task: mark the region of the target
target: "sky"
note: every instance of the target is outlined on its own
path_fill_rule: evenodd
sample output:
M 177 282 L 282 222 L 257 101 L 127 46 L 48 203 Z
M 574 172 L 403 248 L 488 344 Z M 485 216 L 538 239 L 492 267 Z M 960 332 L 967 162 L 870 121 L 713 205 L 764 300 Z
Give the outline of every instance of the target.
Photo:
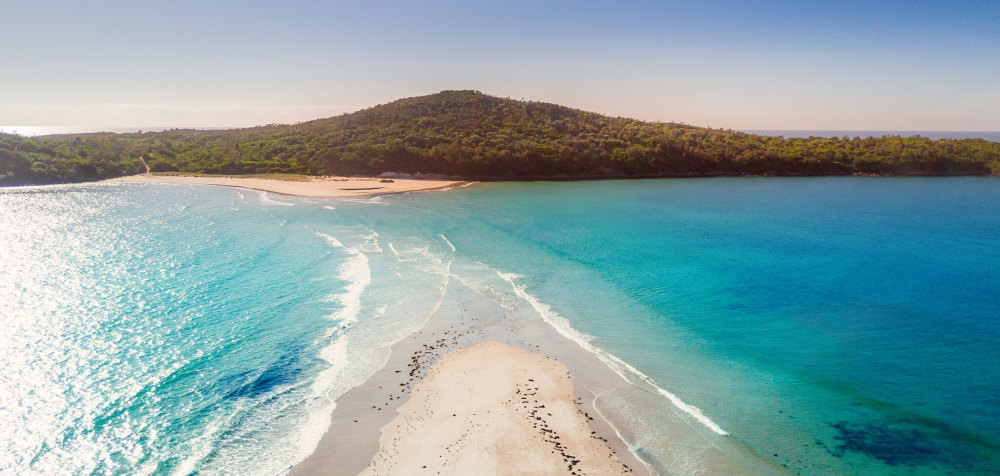
M 0 1 L 0 128 L 13 125 L 82 128 L 160 127 L 240 127 L 273 123 L 292 123 L 350 112 L 403 98 L 452 89 L 471 89 L 502 97 L 552 102 L 609 115 L 731 129 L 947 130 L 1000 131 L 1000 1 L 686 2 L 402 1 L 312 2 L 288 1 Z

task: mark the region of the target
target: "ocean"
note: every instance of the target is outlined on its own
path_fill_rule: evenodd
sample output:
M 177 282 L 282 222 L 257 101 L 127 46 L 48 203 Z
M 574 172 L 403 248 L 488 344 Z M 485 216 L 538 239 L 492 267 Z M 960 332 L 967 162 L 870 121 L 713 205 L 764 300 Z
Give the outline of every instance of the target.
M 802 138 L 815 137 L 836 138 L 849 137 L 847 138 L 861 137 L 859 138 L 890 136 L 900 136 L 904 137 L 919 136 L 931 139 L 982 139 L 994 142 L 1000 142 L 1000 131 L 895 131 L 873 130 L 741 130 L 741 132 L 769 136 L 782 136 L 786 138 Z
M 896 131 L 874 130 L 739 130 L 746 133 L 770 136 L 783 136 L 787 138 L 828 137 L 862 137 L 900 136 L 907 137 L 917 135 L 933 139 L 983 139 L 995 142 L 1000 142 L 1000 131 Z M 158 132 L 174 129 L 174 127 L 155 126 L 135 127 L 115 127 L 93 128 L 62 126 L 38 126 L 0 125 L 0 133 L 8 133 L 31 137 L 35 136 L 108 132 L 116 133 Z M 219 130 L 232 129 L 237 127 L 185 127 L 179 129 L 192 130 Z
M 337 399 L 385 364 L 390 346 L 434 321 L 447 323 L 456 307 L 442 302 L 452 281 L 468 288 L 462 307 L 493 306 L 513 316 L 536 317 L 579 345 L 580 352 L 594 352 L 630 383 L 594 403 L 654 472 L 694 474 L 712 467 L 699 460 L 704 448 L 717 448 L 737 461 L 762 461 L 791 474 L 994 474 L 1000 471 L 1000 251 L 1000 182 L 993 178 L 734 178 L 478 184 L 444 191 L 355 199 L 306 199 L 232 188 L 155 184 L 93 184 L 0 189 L 0 420 L 0 473 L 281 474 L 310 454 L 326 430 Z M 680 425 L 686 429 L 685 442 L 665 430 Z

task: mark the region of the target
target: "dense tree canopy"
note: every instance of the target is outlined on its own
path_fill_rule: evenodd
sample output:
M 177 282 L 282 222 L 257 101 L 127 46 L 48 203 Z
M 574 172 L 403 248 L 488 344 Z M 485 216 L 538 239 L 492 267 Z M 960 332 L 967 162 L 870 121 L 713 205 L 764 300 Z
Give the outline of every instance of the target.
M 387 172 L 435 174 L 472 179 L 548 179 L 667 176 L 900 174 L 905 175 L 984 174 L 1000 175 L 1000 143 L 977 139 L 933 140 L 921 137 L 839 138 L 780 138 L 671 123 L 657 123 L 610 117 L 547 103 L 515 101 L 470 91 L 446 91 L 434 95 L 404 99 L 349 114 L 292 125 L 277 125 L 222 131 L 174 130 L 153 133 L 56 135 L 31 138 L 0 134 L 0 185 L 32 184 L 84 181 L 144 172 L 141 156 L 153 170 L 219 174 L 276 173 L 371 175 Z

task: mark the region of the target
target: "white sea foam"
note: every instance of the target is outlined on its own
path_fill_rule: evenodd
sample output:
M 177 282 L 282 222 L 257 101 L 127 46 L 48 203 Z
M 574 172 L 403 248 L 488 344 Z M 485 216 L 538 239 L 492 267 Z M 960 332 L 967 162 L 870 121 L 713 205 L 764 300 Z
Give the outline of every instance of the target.
M 261 202 L 265 204 L 272 205 L 289 206 L 293 206 L 293 204 L 284 202 L 277 201 L 270 198 L 268 193 L 263 191 L 258 191 Z
M 323 206 L 322 208 L 329 210 L 336 210 L 336 208 L 332 206 Z
M 193 442 L 195 447 L 191 453 L 180 464 L 173 474 L 182 475 L 187 475 L 196 473 L 198 463 L 202 461 L 215 449 L 214 446 L 218 439 L 218 435 L 221 429 L 218 420 L 209 423 L 198 440 Z M 154 473 L 151 470 L 149 474 Z
M 355 203 L 366 204 L 379 204 L 383 205 L 388 203 L 383 201 L 381 196 L 373 196 L 369 197 L 339 197 L 338 201 Z
M 468 182 L 461 185 L 448 187 L 444 187 L 436 190 L 441 192 L 459 188 L 461 188 L 469 186 L 478 182 Z
M 310 387 L 311 399 L 316 402 L 315 408 L 311 410 L 305 423 L 300 428 L 297 444 L 297 462 L 303 460 L 313 452 L 329 427 L 333 411 L 336 407 L 336 399 L 366 377 L 359 379 L 344 373 L 351 370 L 348 348 L 350 340 L 348 336 L 344 335 L 345 327 L 357 322 L 362 310 L 362 295 L 371 282 L 371 272 L 368 257 L 358 249 L 346 247 L 338 238 L 315 230 L 316 235 L 322 238 L 330 245 L 343 250 L 352 255 L 338 267 L 338 277 L 347 283 L 342 292 L 332 297 L 334 301 L 341 303 L 341 308 L 328 317 L 339 325 L 331 329 L 326 336 L 333 341 L 320 350 L 319 355 L 329 366 L 317 374 Z M 379 307 L 379 314 L 384 313 L 387 306 Z
M 665 397 L 676 407 L 686 413 L 709 429 L 717 434 L 725 436 L 729 434 L 704 414 L 701 409 L 686 403 L 672 393 L 660 387 L 649 377 L 637 369 L 613 355 L 590 344 L 591 337 L 574 329 L 569 321 L 561 316 L 547 305 L 526 292 L 524 286 L 515 282 L 519 275 L 496 271 L 499 276 L 510 284 L 516 294 L 530 304 L 542 318 L 556 329 L 560 334 L 576 343 L 586 350 L 596 355 L 610 368 L 625 380 L 631 382 L 625 372 L 631 374 L 652 387 L 661 395 Z
M 372 281 L 372 272 L 362 244 L 355 248 L 345 245 L 336 237 L 313 230 L 316 234 L 333 246 L 340 248 L 351 255 L 338 269 L 338 277 L 348 282 L 344 291 L 331 297 L 333 301 L 341 303 L 343 307 L 329 317 L 339 324 L 326 336 L 333 341 L 320 351 L 320 356 L 330 366 L 316 375 L 311 388 L 311 400 L 315 402 L 305 423 L 300 427 L 300 439 L 296 442 L 297 461 L 302 461 L 313 452 L 329 427 L 332 414 L 336 406 L 335 400 L 348 391 L 368 379 L 388 362 L 389 356 L 388 348 L 422 328 L 440 307 L 445 295 L 451 262 L 444 263 L 443 270 L 431 270 L 434 275 L 443 274 L 443 281 L 436 286 L 441 293 L 418 313 L 409 312 L 415 319 L 396 320 L 400 317 L 393 314 L 391 302 L 383 302 L 374 309 L 361 308 L 361 297 Z M 378 233 L 367 229 L 359 235 L 370 247 L 372 239 L 377 241 Z M 412 250 L 406 247 L 399 251 L 390 245 L 396 255 L 420 255 L 423 249 Z M 382 284 L 380 276 L 372 292 L 379 295 Z M 356 237 L 344 235 L 343 240 L 353 244 Z M 388 333 L 383 331 L 373 335 L 374 330 L 391 329 Z M 343 325 L 357 322 L 357 327 Z M 376 335 L 382 339 L 370 340 Z M 365 319 L 359 321 L 361 314 Z
M 371 280 L 371 272 L 367 256 L 363 253 L 356 251 L 354 256 L 345 262 L 340 268 L 340 278 L 348 282 L 345 291 L 340 297 L 340 302 L 344 307 L 335 314 L 334 318 L 347 323 L 357 322 L 361 307 L 361 296 Z
M 382 253 L 383 251 L 380 246 L 378 238 L 379 234 L 375 231 L 365 227 L 366 233 L 360 236 L 366 241 L 359 247 L 361 251 L 369 253 Z
M 343 307 L 330 318 L 345 323 L 352 323 L 357 321 L 361 308 L 361 296 L 371 281 L 371 272 L 368 257 L 358 249 L 347 247 L 335 237 L 321 232 L 314 232 L 333 246 L 342 249 L 353 255 L 338 267 L 338 277 L 347 282 L 344 292 L 338 295 L 336 299 Z
M 405 244 L 389 244 L 390 248 L 399 262 L 416 271 L 444 277 L 446 280 L 451 277 L 450 269 L 451 261 L 445 261 L 445 256 L 438 254 L 430 250 L 432 243 L 421 240 L 420 244 L 415 244 L 411 243 Z
M 336 407 L 336 399 L 348 390 L 347 388 L 338 388 L 337 383 L 349 363 L 347 347 L 349 340 L 348 336 L 342 335 L 334 340 L 320 351 L 320 357 L 330 365 L 317 374 L 311 385 L 311 400 L 318 403 L 308 415 L 307 420 L 299 429 L 299 436 L 296 441 L 297 445 L 297 456 L 294 461 L 302 461 L 314 452 L 323 436 L 329 428 L 333 412 Z
M 640 449 L 635 446 L 625 438 L 616 426 L 610 423 L 610 419 L 604 415 L 597 403 L 598 399 L 606 392 L 613 389 L 608 389 L 601 393 L 595 394 L 594 395 L 591 401 L 591 406 L 601 419 L 606 422 L 609 422 L 609 425 L 615 433 L 619 440 L 625 443 L 629 451 L 634 455 L 636 455 L 636 459 L 642 463 L 646 467 L 650 474 L 658 474 L 648 462 L 643 458 L 637 456 Z M 695 473 L 682 473 L 685 474 L 697 474 Z
M 457 251 L 455 247 L 445 235 L 441 234 L 439 235 L 449 247 L 453 253 L 454 252 Z
M 329 393 L 335 382 L 337 376 L 349 362 L 347 348 L 349 340 L 348 336 L 342 335 L 334 340 L 320 351 L 320 357 L 331 366 L 317 374 L 312 386 L 312 398 L 329 398 Z M 323 430 L 327 429 L 324 424 Z
M 360 245 L 360 250 L 367 253 L 382 253 L 383 251 L 377 239 L 371 239 Z
M 430 311 L 426 315 L 419 328 L 422 329 L 433 315 L 436 314 L 444 300 L 451 275 L 451 268 L 453 261 L 448 261 L 444 268 L 443 276 L 445 278 L 440 287 L 440 296 Z M 403 339 L 398 339 L 397 342 Z
M 315 233 L 319 236 L 325 240 L 331 245 L 338 248 L 346 248 L 338 239 L 328 234 L 316 231 Z

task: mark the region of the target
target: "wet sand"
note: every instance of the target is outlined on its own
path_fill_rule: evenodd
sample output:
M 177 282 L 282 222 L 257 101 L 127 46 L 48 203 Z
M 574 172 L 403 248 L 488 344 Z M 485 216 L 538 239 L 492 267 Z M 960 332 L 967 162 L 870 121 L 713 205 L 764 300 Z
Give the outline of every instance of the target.
M 288 195 L 311 197 L 351 197 L 371 195 L 402 193 L 438 189 L 457 186 L 467 183 L 447 180 L 395 179 L 388 180 L 377 178 L 332 177 L 305 177 L 300 180 L 284 180 L 252 177 L 160 175 L 144 174 L 110 179 L 104 182 L 147 183 L 171 183 L 212 185 L 244 188 Z

